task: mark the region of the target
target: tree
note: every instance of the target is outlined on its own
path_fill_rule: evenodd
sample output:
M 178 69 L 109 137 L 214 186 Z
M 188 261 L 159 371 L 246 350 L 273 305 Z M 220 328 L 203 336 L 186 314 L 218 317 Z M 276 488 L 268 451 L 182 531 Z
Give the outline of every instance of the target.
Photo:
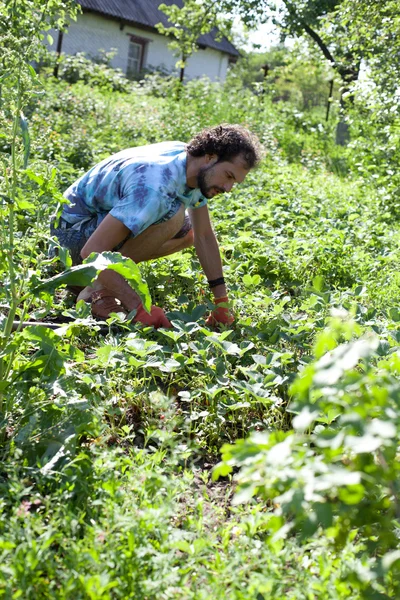
M 336 16 L 343 0 L 283 0 L 278 8 L 273 0 L 216 0 L 222 9 L 238 15 L 248 27 L 252 28 L 271 19 L 281 30 L 282 39 L 288 36 L 295 37 L 307 36 L 319 49 L 324 57 L 337 72 L 342 82 L 340 99 L 342 117 L 345 109 L 345 100 L 348 96 L 352 83 L 358 80 L 360 65 L 359 57 L 352 51 L 352 45 L 347 43 L 348 39 L 342 36 L 344 25 Z M 337 127 L 337 142 L 343 144 L 348 140 L 348 127 L 342 118 Z
M 159 32 L 173 38 L 169 45 L 172 50 L 180 59 L 177 63 L 177 67 L 180 68 L 180 81 L 183 82 L 185 67 L 188 59 L 192 54 L 198 50 L 198 38 L 202 35 L 206 34 L 213 30 L 218 35 L 222 36 L 222 31 L 225 35 L 229 35 L 231 24 L 229 20 L 221 17 L 220 12 L 216 3 L 199 0 L 183 0 L 183 5 L 172 4 L 172 5 L 161 4 L 159 7 L 166 15 L 172 25 L 168 27 L 160 23 L 156 25 Z
M 351 45 L 354 53 L 358 54 L 359 60 L 363 59 L 368 65 L 370 76 L 382 91 L 395 92 L 398 88 L 398 84 L 400 76 L 400 13 L 398 0 L 354 0 L 342 0 L 337 16 L 342 26 L 343 36 L 346 40 L 347 45 Z

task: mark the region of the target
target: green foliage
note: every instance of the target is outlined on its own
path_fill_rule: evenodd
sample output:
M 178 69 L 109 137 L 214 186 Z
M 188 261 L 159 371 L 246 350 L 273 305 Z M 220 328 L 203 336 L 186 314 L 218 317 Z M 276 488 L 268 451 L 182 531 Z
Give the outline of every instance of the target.
M 353 142 L 346 148 L 334 147 L 332 123 L 326 123 L 323 96 L 325 73 L 304 51 L 295 58 L 289 51 L 264 90 L 244 86 L 234 70 L 224 86 L 202 79 L 186 83 L 178 96 L 170 78 L 151 73 L 140 82 L 113 85 L 114 75 L 103 66 L 90 77 L 88 63 L 80 57 L 66 61 L 79 73 L 77 83 L 38 76 L 27 64 L 16 62 L 2 82 L 0 155 L 3 168 L 1 183 L 1 287 L 0 478 L 0 594 L 7 598 L 155 598 L 232 599 L 265 598 L 359 600 L 369 597 L 397 598 L 399 575 L 398 531 L 399 346 L 398 273 L 399 237 L 396 209 L 397 116 L 392 97 L 359 90 L 351 112 Z M 48 223 L 63 203 L 62 191 L 94 163 L 122 148 L 172 139 L 187 140 L 205 126 L 227 121 L 244 123 L 258 134 L 267 152 L 264 161 L 239 188 L 210 202 L 236 318 L 233 329 L 213 332 L 204 325 L 212 301 L 193 250 L 138 266 L 112 253 L 90 258 L 85 266 L 71 268 L 67 251 L 58 259 L 49 257 Z M 95 322 L 86 303 L 73 304 L 62 284 L 88 282 L 103 266 L 124 273 L 149 304 L 148 284 L 154 301 L 166 308 L 174 328 L 160 331 L 129 323 L 117 314 L 104 323 Z M 14 33 L 37 14 L 26 2 Z M 223 462 L 214 470 L 225 479 L 214 483 L 210 475 L 223 444 Z M 308 95 L 312 78 L 321 88 L 317 107 Z M 292 99 L 276 101 L 284 77 Z M 36 323 L 12 331 L 15 320 Z
M 160 4 L 158 8 L 164 12 L 172 26 L 166 27 L 161 23 L 156 25 L 157 29 L 161 34 L 169 36 L 173 38 L 169 45 L 171 49 L 180 59 L 176 65 L 179 69 L 184 69 L 188 58 L 198 50 L 198 37 L 205 34 L 217 27 L 220 31 L 220 35 L 224 34 L 229 35 L 230 25 L 228 21 L 222 17 L 217 4 L 200 2 L 193 0 L 183 0 L 183 5 L 180 7 L 174 4 L 168 5 L 164 4 Z
M 78 53 L 72 56 L 68 55 L 62 55 L 58 60 L 59 64 L 58 75 L 60 77 L 69 83 L 75 83 L 78 81 L 82 81 L 86 84 L 106 90 L 123 92 L 127 92 L 131 90 L 131 85 L 121 70 L 115 69 L 109 66 L 108 62 L 111 57 L 106 57 L 106 60 L 94 61 L 89 58 L 83 53 Z
M 33 204 L 23 198 L 23 174 L 27 167 L 30 155 L 31 145 L 28 123 L 24 113 L 30 101 L 41 92 L 41 85 L 31 64 L 40 54 L 40 43 L 44 36 L 43 31 L 53 26 L 64 27 L 67 16 L 75 16 L 74 3 L 49 0 L 44 7 L 37 2 L 22 1 L 18 5 L 14 2 L 9 2 L 0 7 L 0 41 L 4 51 L 2 55 L 1 94 L 1 121 L 5 123 L 3 135 L 9 156 L 1 156 L 3 174 L 1 182 L 1 196 L 4 202 L 1 208 L 2 226 L 0 244 L 1 266 L 5 281 L 4 286 L 6 305 L 8 312 L 7 316 L 3 316 L 4 323 L 0 342 L 0 379 L 4 385 L 9 375 L 13 358 L 13 352 L 8 350 L 14 319 L 17 313 L 25 315 L 28 309 L 24 294 L 29 272 L 30 255 L 26 255 L 21 263 L 16 262 L 16 239 L 18 235 L 18 211 L 33 208 Z M 51 187 L 42 180 L 39 184 L 41 196 Z M 3 408 L 3 403 L 0 398 L 0 412 Z
M 379 87 L 381 92 L 395 93 L 399 76 L 399 67 L 397 58 L 400 44 L 400 25 L 398 9 L 398 2 L 394 0 L 389 0 L 383 3 L 376 0 L 370 2 L 366 0 L 342 0 L 336 12 L 335 17 L 341 28 L 344 41 L 352 47 L 354 53 L 364 60 L 368 66 L 370 76 Z
M 241 56 L 236 64 L 231 68 L 240 78 L 242 82 L 246 87 L 250 87 L 255 83 L 260 83 L 264 82 L 265 76 L 264 66 L 268 65 L 268 72 L 274 71 L 274 76 L 276 69 L 286 64 L 288 60 L 288 56 L 291 52 L 285 46 L 281 45 L 273 48 L 266 52 L 249 52 L 241 51 Z
M 53 292 L 62 285 L 69 285 L 85 287 L 94 281 L 100 272 L 106 269 L 110 269 L 122 275 L 124 278 L 139 295 L 145 308 L 150 312 L 151 304 L 151 299 L 146 283 L 142 280 L 138 266 L 130 259 L 122 256 L 118 253 L 110 252 L 104 252 L 101 254 L 92 253 L 81 265 L 71 267 L 60 274 L 56 275 L 45 281 L 38 284 L 35 282 L 29 293 L 34 295 L 49 291 Z
M 307 364 L 291 387 L 293 397 L 290 408 L 296 415 L 293 421 L 294 431 L 288 434 L 276 433 L 255 435 L 234 445 L 222 448 L 223 461 L 215 470 L 214 475 L 228 474 L 234 466 L 243 466 L 236 478 L 239 484 L 234 503 L 246 502 L 255 494 L 273 500 L 276 506 L 271 525 L 271 536 L 287 535 L 292 528 L 299 532 L 302 539 L 308 539 L 320 529 L 324 529 L 334 549 L 341 548 L 357 535 L 365 542 L 359 559 L 366 552 L 375 558 L 361 574 L 358 565 L 349 579 L 361 590 L 386 592 L 382 597 L 395 597 L 399 592 L 395 553 L 398 543 L 398 495 L 399 469 L 397 457 L 400 431 L 400 387 L 398 383 L 400 355 L 397 347 L 386 346 L 375 336 L 353 337 L 361 332 L 358 324 L 335 318 L 329 328 L 321 333 L 315 344 L 315 361 Z M 349 342 L 337 345 L 345 337 Z
M 279 4 L 268 0 L 257 1 L 253 0 L 217 0 L 220 10 L 238 15 L 248 27 L 254 27 L 258 24 L 271 20 L 281 29 L 283 39 L 288 35 L 296 38 L 305 36 L 319 51 L 322 55 L 338 73 L 344 85 L 357 78 L 359 67 L 358 56 L 354 55 L 352 45 L 346 36 L 342 36 L 342 31 L 345 26 L 344 20 L 336 20 L 336 15 L 340 10 L 341 0 L 303 0 L 295 2 L 285 0 Z

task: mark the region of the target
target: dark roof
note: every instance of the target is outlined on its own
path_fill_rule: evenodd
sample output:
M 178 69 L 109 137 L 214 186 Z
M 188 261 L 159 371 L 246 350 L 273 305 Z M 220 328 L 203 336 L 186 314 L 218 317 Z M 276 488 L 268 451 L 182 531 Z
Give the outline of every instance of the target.
M 169 25 L 166 15 L 157 9 L 163 0 L 77 0 L 84 11 L 96 12 L 127 23 L 148 28 L 155 29 L 155 25 L 161 22 L 165 27 Z M 202 45 L 224 52 L 235 57 L 239 56 L 239 52 L 225 37 L 218 41 L 214 40 L 218 30 L 214 29 L 210 33 L 199 36 L 198 42 Z M 182 0 L 164 0 L 165 4 L 169 5 L 173 4 L 182 5 Z

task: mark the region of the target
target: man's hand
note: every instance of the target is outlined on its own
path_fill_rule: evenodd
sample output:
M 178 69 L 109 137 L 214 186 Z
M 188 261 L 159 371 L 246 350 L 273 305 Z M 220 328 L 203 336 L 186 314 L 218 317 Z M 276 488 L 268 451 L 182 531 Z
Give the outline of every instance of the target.
M 90 299 L 92 310 L 92 314 L 97 317 L 103 319 L 107 319 L 112 312 L 118 313 L 129 314 L 122 302 L 116 299 L 114 293 L 106 288 L 98 290 L 92 291 Z M 172 326 L 162 309 L 152 305 L 150 314 L 145 311 L 141 302 L 139 302 L 133 322 L 138 322 L 149 326 L 171 328 Z
M 211 327 L 216 326 L 219 324 L 230 325 L 234 322 L 234 318 L 231 312 L 228 305 L 228 299 L 227 295 L 222 297 L 214 298 L 214 303 L 217 305 L 206 320 L 206 325 Z
M 150 314 L 145 311 L 142 304 L 137 309 L 136 315 L 132 321 L 137 322 L 150 326 L 154 326 L 156 329 L 161 327 L 168 328 L 172 328 L 172 325 L 169 321 L 165 315 L 164 311 L 160 308 L 152 305 Z

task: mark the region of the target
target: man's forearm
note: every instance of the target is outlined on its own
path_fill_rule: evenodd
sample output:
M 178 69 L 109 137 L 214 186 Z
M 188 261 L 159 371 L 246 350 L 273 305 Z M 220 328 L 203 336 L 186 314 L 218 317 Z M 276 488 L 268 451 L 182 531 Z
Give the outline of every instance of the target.
M 214 234 L 206 236 L 202 236 L 194 237 L 194 246 L 201 265 L 208 280 L 214 280 L 220 278 L 223 274 L 221 257 L 218 243 Z M 222 284 L 211 289 L 215 297 L 227 296 L 226 286 Z

